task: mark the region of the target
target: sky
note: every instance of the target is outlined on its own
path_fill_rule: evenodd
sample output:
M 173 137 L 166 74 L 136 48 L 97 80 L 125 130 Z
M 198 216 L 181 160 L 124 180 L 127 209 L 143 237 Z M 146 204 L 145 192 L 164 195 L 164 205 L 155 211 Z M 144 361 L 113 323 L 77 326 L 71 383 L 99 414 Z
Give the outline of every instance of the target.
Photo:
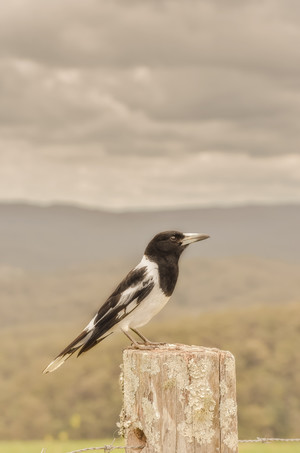
M 64 202 L 115 210 L 128 210 L 300 202 L 300 2 L 295 0 L 116 0 L 11 0 L 1 5 L 0 28 L 0 201 L 17 200 L 41 203 Z

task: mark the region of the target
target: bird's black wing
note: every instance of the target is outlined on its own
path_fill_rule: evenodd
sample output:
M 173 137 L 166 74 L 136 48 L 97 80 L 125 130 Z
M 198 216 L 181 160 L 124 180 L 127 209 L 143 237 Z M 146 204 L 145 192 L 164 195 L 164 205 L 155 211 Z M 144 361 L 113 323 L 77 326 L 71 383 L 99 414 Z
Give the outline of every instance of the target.
M 79 350 L 78 355 L 90 349 L 111 333 L 110 329 L 135 309 L 144 298 L 150 293 L 154 286 L 154 282 L 153 277 L 149 274 L 146 266 L 142 267 L 138 266 L 129 273 L 98 311 L 96 315 L 86 327 L 45 369 L 43 373 L 51 372 L 55 370 L 59 367 L 75 352 Z
M 100 341 L 105 338 L 107 332 L 136 308 L 143 299 L 150 293 L 154 286 L 153 276 L 147 274 L 147 266 L 134 268 L 124 279 L 101 307 L 96 315 L 86 328 L 86 330 L 91 333 L 90 337 L 81 348 L 78 355 L 88 350 Z

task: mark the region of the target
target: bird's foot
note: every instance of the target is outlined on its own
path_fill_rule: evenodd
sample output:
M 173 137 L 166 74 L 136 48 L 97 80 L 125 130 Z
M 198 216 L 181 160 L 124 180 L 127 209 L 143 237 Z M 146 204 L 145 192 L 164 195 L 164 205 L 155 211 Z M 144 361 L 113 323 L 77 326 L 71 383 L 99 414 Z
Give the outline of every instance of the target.
M 148 341 L 144 342 L 145 345 L 154 346 L 162 346 L 168 344 L 165 342 L 155 342 L 150 340 L 146 340 Z
M 162 342 L 153 342 L 149 340 L 148 340 L 144 342 L 138 342 L 135 344 L 133 344 L 133 346 L 138 348 L 145 349 L 151 349 L 157 347 L 166 345 L 168 343 Z
M 131 330 L 139 336 L 143 341 L 141 344 L 141 342 L 137 342 L 128 332 L 129 331 L 123 331 L 126 336 L 131 340 L 131 346 L 137 349 L 152 349 L 150 348 L 161 346 L 167 344 L 164 342 L 154 342 L 145 337 L 145 336 L 135 329 L 131 327 Z
M 148 341 L 146 342 L 133 342 L 131 343 L 131 347 L 136 349 L 147 350 L 153 349 L 153 347 L 157 347 L 162 346 L 167 344 L 163 342 L 154 342 Z
M 131 347 L 137 349 L 144 350 L 148 350 L 153 348 L 149 345 L 144 343 L 133 342 L 135 343 L 131 343 Z

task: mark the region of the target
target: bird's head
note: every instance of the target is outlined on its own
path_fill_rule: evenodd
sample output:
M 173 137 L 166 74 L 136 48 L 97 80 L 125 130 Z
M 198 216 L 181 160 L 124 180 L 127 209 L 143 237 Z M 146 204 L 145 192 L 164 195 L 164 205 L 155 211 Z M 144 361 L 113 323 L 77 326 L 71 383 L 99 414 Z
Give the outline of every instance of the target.
M 174 255 L 179 257 L 184 249 L 191 243 L 203 240 L 209 238 L 209 236 L 205 234 L 193 233 L 184 233 L 177 231 L 166 231 L 158 234 L 151 240 L 146 249 L 145 255 L 149 256 L 166 255 Z

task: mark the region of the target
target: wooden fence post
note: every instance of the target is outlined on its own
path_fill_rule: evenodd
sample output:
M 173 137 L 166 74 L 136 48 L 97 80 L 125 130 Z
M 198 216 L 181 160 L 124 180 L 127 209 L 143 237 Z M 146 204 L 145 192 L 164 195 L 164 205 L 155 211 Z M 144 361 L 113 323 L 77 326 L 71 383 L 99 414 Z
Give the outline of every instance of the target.
M 233 355 L 229 351 L 182 345 L 165 345 L 146 350 L 127 348 L 123 354 L 123 374 L 122 378 L 124 399 L 120 425 L 126 440 L 126 447 L 144 447 L 140 450 L 127 448 L 126 453 L 135 453 L 139 451 L 146 453 L 236 453 L 238 449 L 237 416 L 235 381 L 235 363 Z

